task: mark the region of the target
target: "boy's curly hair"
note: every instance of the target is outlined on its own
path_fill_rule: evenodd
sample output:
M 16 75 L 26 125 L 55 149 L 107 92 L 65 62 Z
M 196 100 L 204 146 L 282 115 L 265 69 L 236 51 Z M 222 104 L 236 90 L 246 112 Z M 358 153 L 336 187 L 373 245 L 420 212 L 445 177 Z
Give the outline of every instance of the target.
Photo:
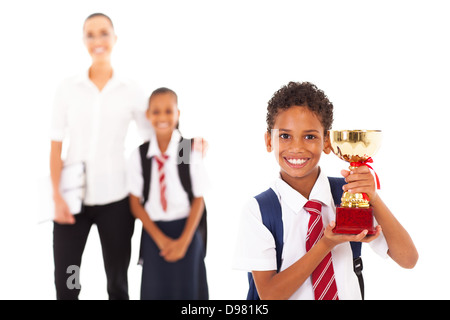
M 313 84 L 309 82 L 290 82 L 285 86 L 284 86 L 274 93 L 274 94 L 268 103 L 266 121 L 269 134 L 274 125 L 276 117 L 280 110 L 286 110 L 293 106 L 305 106 L 319 117 L 325 133 L 332 128 L 333 116 L 333 105 L 323 91 L 319 89 Z

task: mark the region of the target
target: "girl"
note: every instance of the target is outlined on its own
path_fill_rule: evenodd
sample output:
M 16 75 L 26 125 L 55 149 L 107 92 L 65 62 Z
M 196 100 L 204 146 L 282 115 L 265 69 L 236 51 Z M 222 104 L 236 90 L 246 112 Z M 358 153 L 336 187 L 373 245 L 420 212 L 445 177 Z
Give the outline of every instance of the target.
M 155 130 L 146 149 L 142 148 L 146 143 L 130 155 L 128 172 L 129 176 L 130 204 L 133 215 L 142 221 L 143 227 L 141 243 L 141 259 L 143 266 L 141 289 L 141 299 L 208 299 L 208 290 L 204 260 L 205 246 L 198 228 L 204 211 L 203 191 L 205 190 L 205 181 L 206 175 L 201 160 L 201 153 L 193 151 L 190 156 L 190 174 L 188 178 L 192 186 L 192 197 L 191 202 L 180 175 L 180 143 L 181 135 L 177 129 L 180 112 L 177 106 L 177 94 L 168 88 L 161 88 L 154 91 L 150 97 L 146 116 Z M 149 190 L 144 187 L 146 178 L 150 181 Z M 146 164 L 151 166 L 151 171 L 146 171 Z M 144 174 L 151 174 L 151 177 L 143 177 Z M 183 152 L 187 152 L 189 148 L 184 148 Z

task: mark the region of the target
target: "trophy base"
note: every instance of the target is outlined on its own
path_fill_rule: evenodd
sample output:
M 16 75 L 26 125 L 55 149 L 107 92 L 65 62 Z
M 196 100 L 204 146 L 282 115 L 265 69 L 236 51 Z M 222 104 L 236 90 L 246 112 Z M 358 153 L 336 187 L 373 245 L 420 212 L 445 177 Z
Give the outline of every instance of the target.
M 373 211 L 372 207 L 366 208 L 359 208 L 337 207 L 336 210 L 336 225 L 333 231 L 334 233 L 347 234 L 359 234 L 364 230 L 368 230 L 368 235 L 373 235 L 377 232 L 373 224 Z

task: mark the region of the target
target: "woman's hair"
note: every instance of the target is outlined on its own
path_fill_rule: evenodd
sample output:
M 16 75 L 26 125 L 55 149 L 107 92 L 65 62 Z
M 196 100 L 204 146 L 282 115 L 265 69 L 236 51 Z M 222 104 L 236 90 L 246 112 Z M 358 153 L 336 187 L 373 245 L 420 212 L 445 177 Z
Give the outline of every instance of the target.
M 92 18 L 97 17 L 103 17 L 107 19 L 108 19 L 111 24 L 111 25 L 114 30 L 114 26 L 112 21 L 110 17 L 105 14 L 101 13 L 94 13 L 90 15 L 85 19 L 85 24 L 86 22 L 86 21 Z
M 268 103 L 266 120 L 267 124 L 267 129 L 269 133 L 273 127 L 277 116 L 280 110 L 286 110 L 293 106 L 302 106 L 306 107 L 318 116 L 325 132 L 331 129 L 333 118 L 333 105 L 323 91 L 317 88 L 314 84 L 307 82 L 290 82 L 285 86 L 284 86 L 274 93 L 274 94 Z

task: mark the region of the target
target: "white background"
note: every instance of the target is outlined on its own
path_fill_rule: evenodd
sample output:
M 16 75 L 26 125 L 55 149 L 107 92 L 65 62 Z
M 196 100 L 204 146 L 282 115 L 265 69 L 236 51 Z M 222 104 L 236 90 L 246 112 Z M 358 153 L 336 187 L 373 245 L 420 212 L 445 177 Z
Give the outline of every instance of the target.
M 139 82 L 148 93 L 160 86 L 170 87 L 178 93 L 181 113 L 180 128 L 185 136 L 201 136 L 208 140 L 210 148 L 205 159 L 212 184 L 206 199 L 209 215 L 209 246 L 206 260 L 211 299 L 245 299 L 247 287 L 246 273 L 231 268 L 239 214 L 246 201 L 269 186 L 278 173 L 273 154 L 266 153 L 263 140 L 267 102 L 275 91 L 290 81 L 311 81 L 324 91 L 336 107 L 334 128 L 382 129 L 384 133 L 383 145 L 374 158 L 374 166 L 381 180 L 381 196 L 412 236 L 421 257 L 414 270 L 404 270 L 391 261 L 376 256 L 366 245 L 363 249 L 364 270 L 367 299 L 449 299 L 449 276 L 439 276 L 442 271 L 447 274 L 449 221 L 448 118 L 450 80 L 449 11 L 445 1 L 194 1 L 12 1 L 0 0 L 0 144 L 0 299 L 54 299 L 52 243 L 52 223 L 37 224 L 39 180 L 48 175 L 49 123 L 54 92 L 62 78 L 84 71 L 89 67 L 90 59 L 82 43 L 82 25 L 86 17 L 93 12 L 104 12 L 113 19 L 118 39 L 113 56 L 113 67 Z M 106 299 L 106 284 L 97 230 L 93 226 L 84 255 L 81 273 L 82 299 Z M 131 299 L 139 299 L 140 267 L 136 265 L 140 228 L 137 221 L 129 278 Z M 337 175 L 347 164 L 332 155 L 323 155 L 322 168 L 330 175 Z M 132 128 L 127 142 L 127 152 L 139 143 Z

